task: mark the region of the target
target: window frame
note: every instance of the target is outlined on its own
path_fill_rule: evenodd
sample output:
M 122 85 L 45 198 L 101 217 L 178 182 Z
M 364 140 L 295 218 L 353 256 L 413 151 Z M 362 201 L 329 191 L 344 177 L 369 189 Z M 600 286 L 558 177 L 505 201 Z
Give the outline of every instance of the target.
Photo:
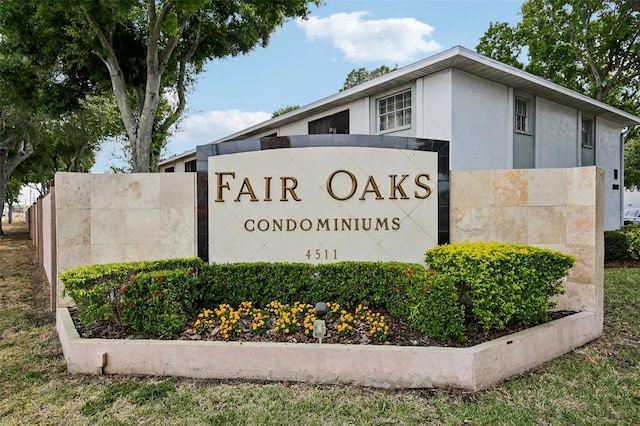
M 580 143 L 582 148 L 591 149 L 595 149 L 595 123 L 593 118 L 582 116 L 581 120 Z M 589 123 L 589 128 L 585 133 L 585 123 Z M 587 141 L 585 144 L 585 136 L 587 136 Z
M 514 96 L 514 110 L 513 114 L 514 120 L 514 131 L 518 133 L 530 135 L 531 134 L 530 111 L 529 105 L 531 100 L 518 96 Z M 519 108 L 519 103 L 524 104 L 524 113 L 520 112 L 522 108 Z M 521 123 L 524 125 L 524 129 L 520 128 L 519 123 Z
M 399 131 L 411 128 L 413 121 L 413 99 L 412 88 L 410 87 L 385 95 L 381 96 L 375 99 L 376 127 L 376 133 L 380 134 Z M 401 124 L 396 126 L 397 113 L 402 113 Z M 402 105 L 398 110 L 396 104 L 398 101 L 397 96 L 402 96 Z M 394 127 L 388 127 L 389 118 L 393 114 Z M 383 116 L 386 120 L 387 124 L 384 129 L 382 128 Z M 392 110 L 387 110 L 388 102 L 391 99 Z M 382 113 L 382 102 L 385 102 L 385 109 Z M 408 94 L 408 98 L 405 96 Z

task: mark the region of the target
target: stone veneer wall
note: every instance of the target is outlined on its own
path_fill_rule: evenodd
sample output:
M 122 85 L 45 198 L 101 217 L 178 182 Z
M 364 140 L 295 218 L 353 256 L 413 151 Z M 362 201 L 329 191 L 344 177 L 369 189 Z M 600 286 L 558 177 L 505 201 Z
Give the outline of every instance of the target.
M 604 170 L 595 166 L 563 169 L 528 169 L 504 170 L 451 171 L 451 196 L 450 240 L 454 242 L 469 241 L 484 241 L 515 242 L 557 250 L 577 257 L 577 262 L 570 271 L 565 284 L 566 293 L 558 298 L 557 310 L 594 311 L 602 318 L 603 307 L 604 251 Z
M 566 280 L 566 293 L 558 299 L 558 309 L 598 312 L 601 316 L 603 310 L 604 214 L 604 171 L 596 166 L 583 168 L 451 171 L 450 241 L 487 241 L 516 242 L 553 249 L 574 255 L 579 259 Z M 81 265 L 192 256 L 196 256 L 196 175 L 192 173 L 160 174 L 113 174 L 99 175 L 68 173 L 57 173 L 55 182 L 56 196 L 55 202 L 57 261 L 57 272 Z M 60 306 L 68 306 L 70 300 L 59 300 Z M 58 282 L 58 295 L 62 289 Z
M 59 273 L 71 268 L 83 265 L 181 257 L 192 257 L 196 255 L 196 173 L 157 174 L 105 174 L 57 173 L 55 177 L 57 236 L 57 269 Z M 73 302 L 60 298 L 58 306 L 68 306 Z M 58 296 L 62 290 L 62 284 L 58 282 Z

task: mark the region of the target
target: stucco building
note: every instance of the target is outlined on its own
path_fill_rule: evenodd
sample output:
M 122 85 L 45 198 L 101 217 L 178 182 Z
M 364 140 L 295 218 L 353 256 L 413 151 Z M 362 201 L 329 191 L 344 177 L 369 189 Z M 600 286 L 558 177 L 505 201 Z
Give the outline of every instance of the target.
M 598 165 L 605 170 L 605 229 L 615 229 L 621 226 L 624 203 L 622 130 L 640 124 L 640 118 L 521 70 L 504 64 L 462 47 L 457 46 L 376 79 L 319 100 L 296 110 L 248 128 L 212 143 L 297 135 L 334 134 L 396 136 L 449 142 L 449 170 L 537 168 L 562 168 Z M 196 149 L 165 161 L 160 164 L 161 171 L 172 172 L 196 171 Z

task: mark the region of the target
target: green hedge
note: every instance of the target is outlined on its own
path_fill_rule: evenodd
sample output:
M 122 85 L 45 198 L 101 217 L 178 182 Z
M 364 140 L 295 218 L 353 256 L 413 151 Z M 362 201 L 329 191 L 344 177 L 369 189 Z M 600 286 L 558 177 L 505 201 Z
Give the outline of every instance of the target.
M 629 225 L 621 229 L 623 231 L 626 237 L 628 246 L 627 257 L 634 260 L 640 260 L 640 226 L 636 225 Z
M 330 301 L 338 303 L 347 309 L 352 309 L 361 303 L 373 308 L 385 306 L 386 302 L 391 295 L 395 280 L 399 279 L 399 271 L 421 266 L 416 264 L 396 262 L 341 262 L 315 265 L 303 263 L 274 263 L 259 262 L 253 263 L 218 264 L 206 265 L 201 270 L 200 284 L 205 290 L 204 303 L 208 306 L 214 306 L 224 302 L 235 306 L 248 299 L 258 306 L 263 306 L 273 300 L 291 304 L 297 301 L 305 303 L 315 304 L 319 301 Z
M 261 307 L 275 300 L 288 304 L 298 302 L 314 304 L 320 301 L 335 302 L 350 310 L 361 304 L 373 309 L 384 308 L 416 329 L 436 339 L 464 341 L 464 321 L 476 321 L 486 329 L 502 329 L 512 318 L 528 324 L 536 324 L 546 319 L 547 312 L 552 306 L 549 298 L 562 292 L 561 281 L 576 259 L 558 252 L 516 244 L 480 243 L 465 243 L 439 246 L 427 251 L 426 258 L 430 271 L 420 264 L 397 262 L 343 262 L 315 265 L 303 263 L 269 263 L 203 264 L 198 258 L 90 266 L 73 269 L 60 274 L 67 294 L 76 302 L 82 322 L 107 321 L 131 328 L 142 335 L 168 337 L 175 335 L 198 310 L 226 303 L 236 306 L 248 300 Z
M 426 270 L 422 265 L 400 271 L 404 278 L 396 282 L 395 293 L 386 306 L 391 314 L 407 321 L 411 327 L 433 338 L 445 341 L 451 340 L 460 341 L 466 340 L 464 332 L 464 307 L 459 301 L 458 289 L 450 276 Z
M 105 264 L 85 266 L 67 270 L 60 274 L 60 278 L 64 284 L 63 296 L 70 296 L 76 304 L 80 320 L 87 324 L 97 321 L 106 321 L 115 324 L 122 325 L 120 306 L 123 302 L 123 293 L 119 290 L 128 285 L 132 276 L 147 272 L 156 272 L 164 270 L 183 270 L 190 271 L 197 275 L 198 271 L 204 264 L 200 258 L 188 258 L 151 261 Z
M 373 308 L 386 308 L 394 315 L 405 320 L 414 328 L 432 337 L 444 340 L 464 340 L 464 309 L 458 302 L 458 292 L 451 278 L 430 273 L 421 264 L 398 262 L 341 262 L 315 265 L 300 263 L 259 263 L 218 264 L 206 265 L 201 269 L 200 286 L 206 290 L 204 300 L 205 306 L 215 306 L 226 302 L 235 307 L 244 301 L 251 301 L 257 306 L 264 306 L 274 299 L 291 305 L 296 302 L 314 304 L 320 301 L 336 302 L 343 308 L 352 310 L 360 304 Z
M 481 324 L 484 329 L 503 329 L 510 320 L 514 318 L 527 324 L 537 324 L 546 319 L 548 310 L 554 306 L 550 298 L 563 292 L 562 281 L 575 261 L 575 257 L 554 251 L 518 244 L 467 242 L 434 247 L 426 253 L 426 263 L 435 271 L 451 276 L 458 287 L 461 302 L 465 307 L 465 311 Z
M 194 317 L 199 309 L 197 302 L 199 294 L 197 276 L 192 270 L 176 269 L 169 270 L 139 273 L 131 276 L 129 282 L 119 290 L 122 300 L 118 307 L 122 325 L 146 336 L 171 338 L 181 332 L 190 317 Z
M 605 261 L 622 260 L 629 258 L 629 244 L 627 236 L 625 232 L 621 230 L 604 231 L 604 241 Z

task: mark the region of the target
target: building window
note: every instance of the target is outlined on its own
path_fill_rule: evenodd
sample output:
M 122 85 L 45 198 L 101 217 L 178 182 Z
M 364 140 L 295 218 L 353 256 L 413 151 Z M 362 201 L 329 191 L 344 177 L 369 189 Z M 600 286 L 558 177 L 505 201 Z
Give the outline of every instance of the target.
M 515 98 L 514 114 L 514 118 L 515 122 L 514 124 L 516 132 L 520 132 L 529 133 L 529 120 L 528 101 L 524 99 L 520 98 Z
M 196 160 L 193 160 L 186 162 L 184 166 L 185 172 L 196 172 Z
M 172 167 L 169 167 L 164 170 L 165 173 L 173 173 L 175 169 L 174 169 L 173 165 Z
M 411 90 L 407 90 L 378 100 L 378 131 L 384 131 L 409 126 L 411 125 Z
M 345 110 L 332 115 L 308 122 L 308 134 L 349 134 L 349 110 Z
M 593 120 L 586 118 L 582 118 L 582 123 L 581 140 L 583 148 L 594 148 L 593 124 Z

